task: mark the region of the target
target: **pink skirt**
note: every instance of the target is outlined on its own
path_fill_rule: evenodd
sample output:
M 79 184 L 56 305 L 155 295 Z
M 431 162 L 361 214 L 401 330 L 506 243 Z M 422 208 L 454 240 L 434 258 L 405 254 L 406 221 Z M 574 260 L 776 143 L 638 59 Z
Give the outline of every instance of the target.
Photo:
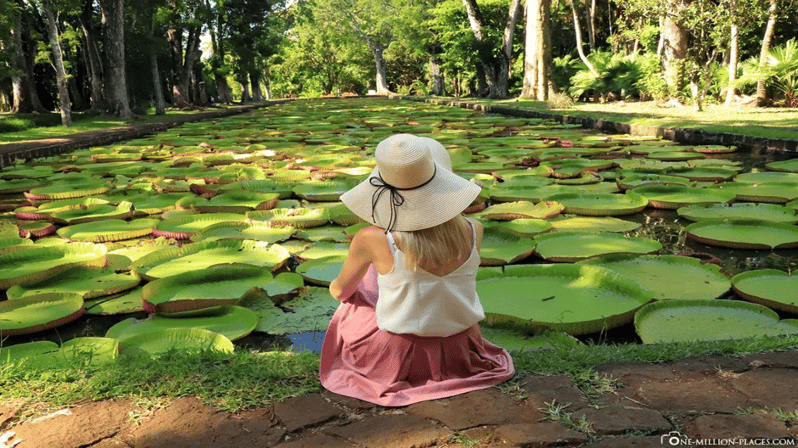
M 375 311 L 377 296 L 376 270 L 372 266 L 355 294 L 339 306 L 328 327 L 321 351 L 320 376 L 322 385 L 329 391 L 384 406 L 403 406 L 422 401 L 448 397 L 493 386 L 510 379 L 514 373 L 513 361 L 505 350 L 483 339 L 478 324 L 460 333 L 445 337 L 427 337 L 405 334 L 396 334 L 380 330 L 377 326 Z

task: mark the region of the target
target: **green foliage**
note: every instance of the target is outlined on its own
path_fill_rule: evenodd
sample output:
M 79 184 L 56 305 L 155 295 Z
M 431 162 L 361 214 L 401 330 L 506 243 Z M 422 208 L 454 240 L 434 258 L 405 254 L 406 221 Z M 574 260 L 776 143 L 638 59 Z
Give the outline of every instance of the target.
M 604 99 L 611 95 L 620 98 L 638 94 L 637 82 L 641 75 L 641 60 L 636 54 L 626 55 L 601 51 L 597 51 L 590 54 L 588 58 L 600 74 L 595 75 L 584 65 L 571 79 L 571 86 L 568 92 L 573 96 L 578 97 L 591 92 L 599 94 Z
M 798 107 L 798 41 L 792 38 L 783 45 L 772 48 L 768 53 L 765 65 L 760 67 L 757 59 L 752 58 L 743 62 L 743 75 L 739 80 L 740 85 L 754 85 L 760 80 L 765 82 L 767 87 L 780 93 L 786 107 Z
M 670 90 L 662 72 L 660 58 L 654 54 L 648 55 L 640 56 L 640 76 L 636 84 L 636 86 L 639 92 L 651 98 L 660 100 L 669 97 Z
M 570 55 L 564 55 L 566 56 L 554 58 L 552 62 L 552 80 L 555 87 L 557 89 L 564 92 L 568 92 L 571 86 L 571 79 L 580 69 L 580 65 L 583 69 L 584 66 L 579 59 Z

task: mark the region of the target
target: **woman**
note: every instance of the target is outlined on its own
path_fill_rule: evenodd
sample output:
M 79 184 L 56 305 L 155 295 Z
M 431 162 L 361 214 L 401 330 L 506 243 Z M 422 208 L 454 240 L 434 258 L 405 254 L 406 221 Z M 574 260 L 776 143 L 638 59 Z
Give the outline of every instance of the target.
M 330 285 L 332 295 L 343 302 L 331 320 L 322 348 L 320 372 L 322 385 L 330 391 L 386 406 L 401 406 L 425 400 L 446 397 L 495 385 L 512 377 L 514 371 L 512 361 L 506 351 L 482 339 L 478 324 L 485 316 L 476 291 L 475 275 L 478 267 L 482 230 L 481 223 L 464 218 L 461 214 L 479 194 L 481 188 L 450 171 L 446 165 L 435 161 L 436 141 L 401 133 L 378 144 L 375 154 L 377 166 L 368 179 L 340 197 L 354 213 L 374 225 L 360 230 L 353 239 L 347 259 L 339 275 Z

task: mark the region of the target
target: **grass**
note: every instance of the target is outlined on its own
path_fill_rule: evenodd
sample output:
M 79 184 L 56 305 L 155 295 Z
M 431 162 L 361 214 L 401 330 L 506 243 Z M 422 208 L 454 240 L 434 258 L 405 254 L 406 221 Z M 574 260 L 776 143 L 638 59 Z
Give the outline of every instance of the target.
M 134 122 L 158 121 L 168 117 L 191 114 L 197 112 L 193 110 L 168 110 L 165 115 L 154 115 L 154 109 L 150 109 L 145 112 L 138 114 L 134 120 L 125 120 L 120 118 L 107 116 L 94 112 L 76 112 L 72 114 L 73 125 L 69 127 L 62 126 L 60 114 L 56 113 L 42 114 L 18 114 L 0 113 L 0 144 L 31 140 L 45 139 L 110 128 L 124 126 Z
M 532 110 L 560 115 L 585 116 L 605 119 L 610 121 L 642 125 L 699 129 L 711 132 L 732 133 L 760 137 L 790 139 L 794 140 L 798 139 L 798 108 L 759 108 L 751 106 L 739 106 L 729 107 L 719 104 L 707 104 L 702 112 L 694 112 L 691 107 L 672 107 L 656 101 L 636 102 L 628 102 L 620 101 L 608 103 L 576 103 L 571 107 L 560 109 L 549 109 L 545 102 L 521 99 L 493 100 L 474 98 L 441 98 L 528 110 Z
M 318 367 L 319 357 L 314 353 L 269 353 L 237 350 L 232 354 L 213 352 L 185 353 L 176 351 L 165 354 L 155 362 L 147 356 L 124 354 L 114 362 L 97 365 L 87 363 L 85 358 L 76 358 L 70 364 L 53 367 L 33 369 L 17 364 L 0 365 L 0 387 L 3 403 L 17 404 L 22 409 L 19 420 L 35 417 L 78 402 L 114 398 L 126 398 L 142 404 L 143 411 L 160 406 L 167 400 L 184 396 L 195 396 L 221 410 L 234 411 L 279 401 L 291 397 L 319 391 Z M 640 344 L 556 346 L 551 350 L 512 352 L 518 378 L 535 373 L 563 373 L 571 375 L 577 385 L 588 397 L 610 391 L 616 386 L 614 381 L 597 373 L 593 367 L 606 362 L 661 362 L 702 355 L 735 355 L 798 348 L 798 336 L 777 338 L 761 338 L 736 341 L 723 341 L 646 345 Z M 516 387 L 507 391 L 523 400 L 522 390 Z M 784 420 L 798 421 L 798 415 L 785 413 Z M 131 415 L 133 421 L 143 415 Z M 505 388 L 518 384 L 511 381 Z M 572 422 L 577 428 L 581 422 Z

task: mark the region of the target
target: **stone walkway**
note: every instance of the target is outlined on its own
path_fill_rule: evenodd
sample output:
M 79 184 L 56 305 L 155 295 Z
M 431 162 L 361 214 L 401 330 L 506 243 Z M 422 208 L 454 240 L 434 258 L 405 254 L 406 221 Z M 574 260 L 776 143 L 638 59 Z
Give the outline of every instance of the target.
M 615 389 L 589 398 L 567 375 L 529 375 L 502 386 L 400 408 L 386 408 L 322 391 L 234 414 L 219 411 L 193 398 L 182 398 L 146 411 L 125 399 L 85 403 L 45 418 L 9 427 L 6 420 L 17 410 L 0 406 L 0 433 L 0 447 L 33 448 L 111 448 L 190 448 L 201 447 L 240 448 L 263 447 L 295 448 L 532 447 L 600 447 L 604 448 L 692 446 L 796 446 L 798 434 L 798 350 L 733 357 L 699 357 L 658 364 L 638 363 L 605 364 L 596 368 L 602 377 L 614 379 Z

